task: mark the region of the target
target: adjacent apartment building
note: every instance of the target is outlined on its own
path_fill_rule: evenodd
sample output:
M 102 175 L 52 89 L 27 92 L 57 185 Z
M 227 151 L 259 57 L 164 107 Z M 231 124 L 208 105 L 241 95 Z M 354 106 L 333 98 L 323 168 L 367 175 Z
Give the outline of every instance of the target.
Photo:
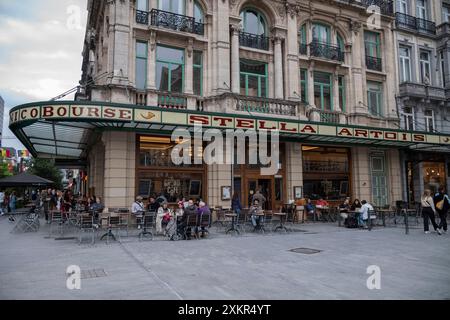
M 366 199 L 380 207 L 402 199 L 402 157 L 423 146 L 435 148 L 450 147 L 450 134 L 426 132 L 419 127 L 405 127 L 403 113 L 410 100 L 404 99 L 405 85 L 398 90 L 398 61 L 396 54 L 404 40 L 401 35 L 393 1 L 371 0 L 132 0 L 110 1 L 88 1 L 88 21 L 84 46 L 81 85 L 75 101 L 43 102 L 15 107 L 11 112 L 10 127 L 35 156 L 50 156 L 66 163 L 81 159 L 87 163 L 87 177 L 90 193 L 102 196 L 107 207 L 128 207 L 137 195 L 163 194 L 172 204 L 181 196 L 205 199 L 212 206 L 231 206 L 226 191 L 230 188 L 239 195 L 244 206 L 248 206 L 252 195 L 259 189 L 268 198 L 264 209 L 274 209 L 297 197 L 326 198 L 337 203 L 348 197 Z M 278 130 L 280 134 L 278 173 L 264 176 L 261 172 L 262 164 L 207 164 L 175 165 L 169 155 L 180 142 L 169 139 L 175 128 L 192 130 L 194 123 L 201 123 L 205 128 L 232 129 Z M 442 85 L 437 91 L 440 96 L 429 103 L 437 114 L 445 104 Z M 434 94 L 440 77 L 422 88 Z M 192 144 L 189 157 L 205 151 Z M 419 34 L 404 32 L 417 43 Z M 428 45 L 436 51 L 438 42 L 437 38 Z M 445 125 L 436 118 L 436 131 Z M 418 83 L 411 78 L 406 87 Z
M 396 0 L 395 29 L 395 48 L 397 52 L 398 66 L 398 82 L 397 103 L 402 129 L 409 130 L 450 134 L 450 7 L 450 1 L 444 0 Z M 435 192 L 439 186 L 444 185 L 450 186 L 450 149 L 446 147 L 431 147 L 424 145 L 419 145 L 401 151 L 404 196 L 411 202 L 416 201 L 426 188 Z

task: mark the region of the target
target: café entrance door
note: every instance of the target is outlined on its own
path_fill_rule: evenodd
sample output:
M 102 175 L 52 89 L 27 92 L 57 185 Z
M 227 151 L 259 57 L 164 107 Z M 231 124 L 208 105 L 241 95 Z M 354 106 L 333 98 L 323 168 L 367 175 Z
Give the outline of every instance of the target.
M 253 179 L 251 178 L 247 180 L 247 205 L 250 206 L 252 205 L 252 198 L 258 189 L 266 199 L 263 208 L 265 210 L 272 210 L 273 206 L 273 201 L 274 197 L 273 192 L 274 188 L 273 187 L 274 179 Z

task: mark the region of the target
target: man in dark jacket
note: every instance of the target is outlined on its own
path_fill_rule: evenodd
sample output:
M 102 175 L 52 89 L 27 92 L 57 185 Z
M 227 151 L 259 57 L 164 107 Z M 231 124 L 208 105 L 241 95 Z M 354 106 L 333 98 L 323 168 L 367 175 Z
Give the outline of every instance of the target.
M 148 211 L 153 212 L 157 212 L 160 206 L 160 203 L 156 201 L 154 197 L 150 197 L 148 207 Z
M 449 196 L 445 193 L 445 189 L 442 185 L 438 191 L 433 198 L 434 205 L 438 214 L 440 218 L 440 224 L 439 222 L 438 228 L 445 233 L 447 232 L 447 213 L 450 207 L 450 200 Z
M 197 212 L 198 210 L 194 203 L 192 199 L 189 199 L 187 207 L 184 209 L 184 213 L 181 219 L 180 224 L 181 222 L 181 227 L 182 229 L 186 228 L 188 219 L 189 216 L 193 216 L 197 217 Z M 190 239 L 191 233 L 191 228 L 189 227 L 186 231 L 187 239 Z

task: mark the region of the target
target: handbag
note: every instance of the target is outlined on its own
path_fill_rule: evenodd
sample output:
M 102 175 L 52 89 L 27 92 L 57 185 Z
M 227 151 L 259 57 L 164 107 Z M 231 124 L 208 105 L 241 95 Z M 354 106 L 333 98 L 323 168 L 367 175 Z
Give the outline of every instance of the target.
M 436 208 L 440 210 L 442 210 L 444 206 L 444 200 L 445 198 L 442 199 L 442 200 L 436 203 Z

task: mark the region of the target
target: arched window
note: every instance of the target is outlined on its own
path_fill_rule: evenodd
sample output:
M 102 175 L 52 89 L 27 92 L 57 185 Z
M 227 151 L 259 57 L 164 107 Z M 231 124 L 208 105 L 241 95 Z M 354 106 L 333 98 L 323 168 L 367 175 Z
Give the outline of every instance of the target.
M 204 23 L 204 13 L 202 8 L 198 2 L 199 1 L 195 1 L 194 4 L 194 14 L 195 22 Z
M 240 13 L 241 19 L 241 25 L 244 32 L 257 35 L 267 35 L 267 26 L 266 21 L 263 15 L 257 11 L 253 9 L 245 9 Z
M 337 46 L 341 52 L 344 52 L 344 43 L 343 39 L 339 34 L 338 32 L 337 34 L 337 38 L 336 40 Z
M 307 33 L 306 24 L 303 24 L 300 29 L 299 32 L 299 46 L 300 54 L 307 54 Z

